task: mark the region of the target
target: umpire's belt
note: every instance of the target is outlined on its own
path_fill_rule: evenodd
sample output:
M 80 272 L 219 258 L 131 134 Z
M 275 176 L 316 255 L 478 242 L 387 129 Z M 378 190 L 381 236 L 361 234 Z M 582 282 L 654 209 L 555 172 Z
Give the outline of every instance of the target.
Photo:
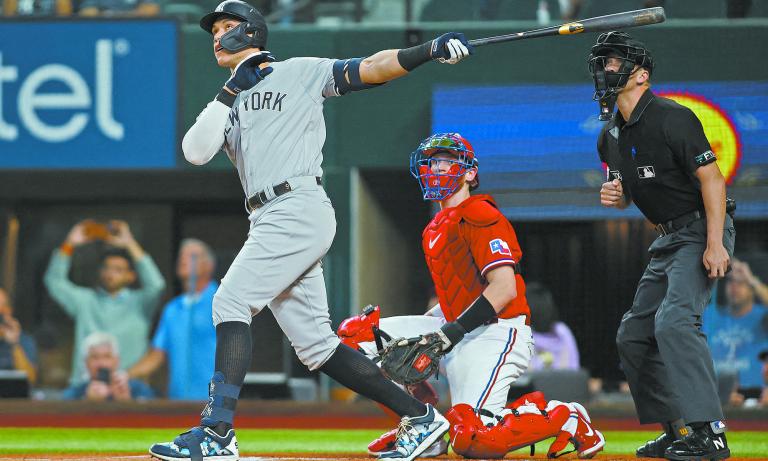
M 250 212 L 261 207 L 273 199 L 302 186 L 311 185 L 322 186 L 322 181 L 321 177 L 305 176 L 307 177 L 298 177 L 289 179 L 284 182 L 261 191 L 248 198 L 246 202 L 248 211 Z
M 657 224 L 655 227 L 658 232 L 663 236 L 677 231 L 685 227 L 692 222 L 703 218 L 706 216 L 704 211 L 698 210 L 693 211 L 666 222 Z

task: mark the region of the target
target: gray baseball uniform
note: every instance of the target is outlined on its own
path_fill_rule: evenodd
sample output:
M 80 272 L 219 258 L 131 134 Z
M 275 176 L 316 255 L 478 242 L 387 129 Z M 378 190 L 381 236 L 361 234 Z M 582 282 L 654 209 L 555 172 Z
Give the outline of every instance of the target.
M 332 243 L 336 224 L 333 206 L 316 178 L 322 176 L 322 148 L 326 135 L 322 104 L 327 97 L 336 96 L 332 67 L 336 60 L 316 58 L 294 58 L 285 61 L 272 63 L 273 73 L 253 88 L 239 94 L 233 106 L 224 118 L 225 105 L 217 101 L 211 102 L 185 137 L 185 155 L 192 163 L 204 163 L 212 158 L 210 142 L 221 144 L 238 171 L 246 197 L 263 192 L 269 202 L 249 212 L 250 228 L 247 239 L 222 281 L 213 301 L 213 319 L 215 324 L 230 321 L 251 322 L 251 317 L 269 306 L 303 363 L 313 370 L 321 367 L 337 348 L 339 341 L 331 328 L 321 261 Z M 287 181 L 291 186 L 291 191 L 277 197 L 272 187 Z M 221 137 L 205 140 L 206 132 L 209 139 L 212 133 L 222 132 Z M 209 144 L 195 153 L 195 144 Z

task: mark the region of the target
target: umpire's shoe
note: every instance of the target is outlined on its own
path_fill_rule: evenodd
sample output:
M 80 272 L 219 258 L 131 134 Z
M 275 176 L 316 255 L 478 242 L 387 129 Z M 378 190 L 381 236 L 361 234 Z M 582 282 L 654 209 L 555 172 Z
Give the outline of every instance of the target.
M 185 460 L 196 461 L 236 461 L 240 458 L 234 430 L 230 429 L 224 437 L 220 436 L 212 429 L 206 426 L 198 426 L 176 437 L 173 442 L 153 444 L 148 451 L 155 458 L 168 461 L 181 461 Z
M 649 441 L 644 445 L 636 449 L 636 456 L 639 458 L 664 458 L 666 450 L 667 450 L 675 439 L 674 436 L 664 431 L 663 433 L 653 440 Z
M 389 461 L 410 461 L 419 456 L 446 433 L 450 426 L 448 420 L 435 410 L 431 405 L 427 404 L 427 414 L 414 418 L 405 416 L 401 420 L 398 430 L 394 449 L 379 454 L 377 458 Z
M 678 461 L 683 460 L 690 461 L 709 460 L 715 461 L 730 458 L 730 451 L 728 447 L 725 432 L 725 424 L 721 421 L 714 421 L 690 432 L 687 436 L 672 443 L 665 453 L 665 458 Z

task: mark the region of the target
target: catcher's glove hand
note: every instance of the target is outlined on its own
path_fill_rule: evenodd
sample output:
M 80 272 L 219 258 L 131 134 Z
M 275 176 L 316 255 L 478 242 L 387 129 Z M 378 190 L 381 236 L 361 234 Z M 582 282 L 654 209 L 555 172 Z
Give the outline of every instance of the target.
M 445 354 L 445 343 L 438 333 L 431 333 L 423 336 L 411 338 L 402 338 L 395 340 L 388 344 L 381 355 L 382 369 L 385 375 L 394 382 L 405 385 L 415 384 L 426 380 L 438 370 L 440 358 Z

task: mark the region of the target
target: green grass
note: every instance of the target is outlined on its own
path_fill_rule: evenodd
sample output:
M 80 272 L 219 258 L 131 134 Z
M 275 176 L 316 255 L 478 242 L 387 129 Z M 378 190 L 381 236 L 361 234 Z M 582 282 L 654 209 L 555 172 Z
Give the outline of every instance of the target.
M 61 454 L 106 452 L 115 453 L 144 453 L 152 443 L 172 440 L 179 432 L 175 430 L 161 429 L 113 429 L 81 428 L 73 429 L 51 428 L 1 428 L 0 453 L 7 454 Z M 382 432 L 377 430 L 314 430 L 292 429 L 242 429 L 237 432 L 241 452 L 245 454 L 262 454 L 282 452 L 303 453 L 337 452 L 342 453 L 363 453 L 368 443 Z M 728 439 L 733 456 L 746 457 L 765 457 L 768 452 L 768 432 L 728 432 Z M 607 442 L 604 454 L 632 455 L 639 444 L 657 435 L 651 432 L 604 431 Z M 537 453 L 545 453 L 550 442 L 537 445 Z M 521 450 L 520 455 L 528 451 Z

